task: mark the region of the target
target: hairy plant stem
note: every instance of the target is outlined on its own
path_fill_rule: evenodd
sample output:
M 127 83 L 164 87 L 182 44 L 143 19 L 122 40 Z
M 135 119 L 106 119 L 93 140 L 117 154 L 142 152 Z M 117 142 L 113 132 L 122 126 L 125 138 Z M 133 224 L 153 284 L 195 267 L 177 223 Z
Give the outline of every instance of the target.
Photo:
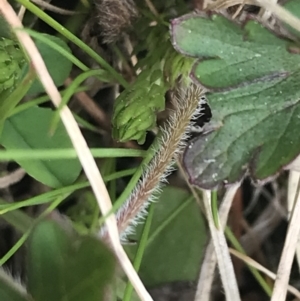
M 203 96 L 204 91 L 193 83 L 189 87 L 180 91 L 178 96 L 173 98 L 174 110 L 162 128 L 159 135 L 154 144 L 155 154 L 149 164 L 146 168 L 141 179 L 132 193 L 124 204 L 119 210 L 116 215 L 118 228 L 121 236 L 125 236 L 133 231 L 132 226 L 136 225 L 143 217 L 146 213 L 146 209 L 149 203 L 154 200 L 160 189 L 161 184 L 166 182 L 166 178 L 173 169 L 173 165 L 174 161 L 183 150 L 186 144 L 186 140 L 194 119 L 199 116 L 201 110 L 201 106 L 205 101 Z M 102 228 L 101 236 L 105 239 L 107 236 L 106 228 Z

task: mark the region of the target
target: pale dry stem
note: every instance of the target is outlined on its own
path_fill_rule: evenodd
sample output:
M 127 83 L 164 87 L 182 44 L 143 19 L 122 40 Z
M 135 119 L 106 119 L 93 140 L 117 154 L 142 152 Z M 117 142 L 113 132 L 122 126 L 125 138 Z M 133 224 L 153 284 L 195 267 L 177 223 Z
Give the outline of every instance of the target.
M 260 7 L 265 11 L 261 15 L 261 19 L 266 20 L 272 14 L 280 20 L 284 22 L 300 32 L 300 19 L 295 16 L 290 12 L 283 7 L 281 5 L 277 4 L 275 0 L 218 0 L 216 1 L 207 1 L 206 9 L 210 10 L 214 10 L 218 11 L 218 10 L 227 8 L 235 5 L 242 4 L 255 5 Z
M 288 213 L 288 219 L 290 219 L 290 216 L 292 212 L 294 205 L 295 197 L 297 193 L 297 189 L 300 178 L 300 172 L 298 171 L 296 171 L 290 170 L 289 174 L 288 185 L 287 205 Z M 300 244 L 298 240 L 298 242 L 296 252 L 296 256 L 298 264 L 299 270 L 300 268 Z
M 110 198 L 102 178 L 100 174 L 94 159 L 89 149 L 71 112 L 66 105 L 60 111 L 60 115 L 70 138 L 77 153 L 84 170 L 93 190 L 103 215 L 106 215 L 112 208 Z M 61 96 L 54 83 L 36 46 L 30 36 L 25 32 L 21 30 L 23 26 L 10 4 L 5 0 L 0 0 L 0 9 L 3 16 L 15 31 L 18 39 L 26 51 L 37 74 L 47 93 L 54 104 L 58 107 L 61 102 Z M 115 216 L 112 214 L 105 220 L 113 249 L 121 265 L 141 299 L 147 301 L 153 301 L 151 297 L 143 285 L 121 245 L 119 239 L 119 235 L 116 223 Z
M 273 0 L 272 1 L 268 0 L 254 0 L 254 4 L 260 6 L 271 13 L 281 21 L 286 23 L 295 29 L 299 31 L 300 31 L 300 20 L 290 12 L 283 7 L 279 5 Z
M 211 293 L 212 287 L 215 271 L 217 264 L 217 259 L 214 244 L 215 243 L 211 240 L 207 246 L 205 254 L 201 268 L 195 297 L 195 301 L 209 301 L 211 298 Z M 237 190 L 240 186 L 240 182 L 231 186 L 227 189 L 220 206 L 219 211 L 219 217 L 222 228 L 226 226 L 228 215 L 235 195 Z M 231 286 L 223 283 L 224 288 Z
M 219 229 L 216 228 L 212 213 L 211 206 L 211 191 L 203 190 L 203 201 L 205 208 L 206 214 L 214 248 L 218 264 L 218 266 L 223 286 L 226 298 L 227 301 L 241 301 L 239 293 L 238 286 L 235 275 L 234 270 L 228 248 L 222 225 L 219 220 Z
M 21 21 L 23 20 L 26 10 L 26 9 L 22 4 L 19 10 L 18 15 L 18 16 Z
M 298 183 L 297 192 L 295 196 L 294 205 L 290 220 L 283 250 L 281 256 L 278 269 L 271 301 L 281 301 L 286 299 L 289 277 L 290 277 L 291 269 L 300 234 L 300 222 L 299 224 L 300 216 L 300 196 L 299 192 L 300 188 L 300 180 Z

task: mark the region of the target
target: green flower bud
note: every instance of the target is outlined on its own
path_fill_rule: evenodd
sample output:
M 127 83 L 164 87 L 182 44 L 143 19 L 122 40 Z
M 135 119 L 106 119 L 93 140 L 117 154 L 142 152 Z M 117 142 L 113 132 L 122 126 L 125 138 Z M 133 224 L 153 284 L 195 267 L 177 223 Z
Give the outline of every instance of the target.
M 140 61 L 140 68 L 146 68 L 139 75 L 136 81 L 131 88 L 126 90 L 116 99 L 113 117 L 113 137 L 117 140 L 123 142 L 130 140 L 136 140 L 141 144 L 145 141 L 146 131 L 152 128 L 156 125 L 156 116 L 157 112 L 162 111 L 165 107 L 165 94 L 168 89 L 175 87 L 179 77 L 184 81 L 190 81 L 189 76 L 195 58 L 188 58 L 175 51 L 169 40 L 167 32 L 162 27 L 156 32 L 154 36 L 151 32 L 151 39 L 145 44 L 150 46 L 149 51 L 150 55 Z
M 154 127 L 156 123 L 156 113 L 163 110 L 165 106 L 165 94 L 168 88 L 163 79 L 163 74 L 160 68 L 152 68 L 152 70 L 146 70 L 141 72 L 133 86 L 129 89 L 124 91 L 116 100 L 113 117 L 113 135 L 114 139 L 123 142 L 130 140 L 137 140 L 140 144 L 144 143 L 146 135 L 146 131 Z

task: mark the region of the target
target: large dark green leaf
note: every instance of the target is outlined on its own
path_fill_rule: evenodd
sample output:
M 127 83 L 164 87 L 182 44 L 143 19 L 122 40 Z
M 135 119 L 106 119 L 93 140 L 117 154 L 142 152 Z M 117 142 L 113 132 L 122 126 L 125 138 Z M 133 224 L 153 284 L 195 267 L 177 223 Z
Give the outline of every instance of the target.
M 43 221 L 35 227 L 29 239 L 28 270 L 28 289 L 35 301 L 79 301 L 102 301 L 104 297 L 104 290 L 106 286 L 111 280 L 114 273 L 115 265 L 115 260 L 113 255 L 109 249 L 105 245 L 95 238 L 86 236 L 80 237 L 68 233 L 56 223 L 52 221 Z
M 300 124 L 300 108 L 299 104 L 300 94 L 299 82 L 300 78 L 300 55 L 288 52 L 291 42 L 278 38 L 255 21 L 248 21 L 242 28 L 221 16 L 214 15 L 210 18 L 205 18 L 192 14 L 172 21 L 172 37 L 174 47 L 181 52 L 200 59 L 195 63 L 191 76 L 196 82 L 208 89 L 207 98 L 212 114 L 211 124 L 204 128 L 204 132 L 191 143 L 185 152 L 184 163 L 192 183 L 208 189 L 214 188 L 221 183 L 232 183 L 237 181 L 249 171 L 255 180 L 265 180 L 276 174 L 298 156 L 300 152 L 300 137 L 298 131 Z
M 60 228 L 57 224 L 51 221 L 43 221 L 37 225 L 32 232 L 29 240 L 28 263 L 28 290 L 35 300 L 36 301 L 51 301 L 55 300 L 60 301 L 62 297 L 66 292 L 65 275 L 66 262 L 71 252 L 71 239 L 64 230 Z
M 78 301 L 76 300 L 87 301 L 99 301 L 103 300 L 104 288 L 111 280 L 114 273 L 114 257 L 108 248 L 94 238 L 85 236 L 87 237 L 82 237 L 76 241 L 73 245 L 74 250 L 72 256 L 67 261 L 65 272 L 66 290 L 65 299 L 61 300 Z
M 59 124 L 55 133 L 51 136 L 49 132 L 51 122 L 54 116 L 53 110 L 37 107 L 33 107 L 29 109 L 12 116 L 5 121 L 2 135 L 0 139 L 0 143 L 8 150 L 14 150 L 18 149 L 25 150 L 51 149 L 72 148 L 72 144 L 62 123 Z M 25 159 L 16 160 L 28 173 L 30 175 L 39 181 L 51 187 L 58 187 L 71 184 L 79 175 L 81 168 L 79 161 L 77 159 L 67 160 L 35 160 L 33 156 L 32 160 Z

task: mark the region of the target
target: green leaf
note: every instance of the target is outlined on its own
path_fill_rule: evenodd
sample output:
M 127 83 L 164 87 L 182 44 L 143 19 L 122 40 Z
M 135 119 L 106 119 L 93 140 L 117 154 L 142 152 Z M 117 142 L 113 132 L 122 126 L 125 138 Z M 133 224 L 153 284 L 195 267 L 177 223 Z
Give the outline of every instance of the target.
M 298 103 L 300 98 L 299 80 L 300 76 L 300 56 L 289 52 L 290 41 L 277 38 L 255 21 L 249 21 L 241 28 L 221 16 L 213 16 L 209 19 L 194 15 L 189 15 L 172 21 L 172 32 L 173 44 L 179 52 L 200 58 L 195 64 L 191 75 L 194 80 L 208 89 L 207 98 L 212 114 L 212 118 L 210 124 L 204 128 L 204 132 L 191 143 L 184 154 L 184 164 L 192 183 L 208 189 L 214 188 L 221 183 L 232 183 L 238 181 L 248 170 L 254 180 L 265 180 L 277 173 L 300 154 L 300 137 L 298 133 L 298 128 L 300 124 L 300 107 Z
M 3 269 L 0 269 L 0 300 L 11 301 L 33 301 L 31 297 L 26 294 L 26 291 L 17 280 L 13 279 L 10 275 L 6 274 Z
M 39 51 L 40 52 L 48 70 L 54 82 L 57 87 L 61 86 L 69 75 L 72 67 L 72 62 L 60 53 L 48 45 L 47 45 L 40 40 L 36 40 L 35 43 Z M 30 95 L 34 95 L 45 91 L 42 85 L 38 79 L 33 83 L 27 94 Z M 71 53 L 71 51 L 67 44 L 64 41 L 57 37 L 45 34 L 40 34 L 46 37 L 51 41 L 56 43 L 67 51 Z
M 175 281 L 191 281 L 197 278 L 201 261 L 202 254 L 205 247 L 206 239 L 206 233 L 205 224 L 198 205 L 194 201 L 186 191 L 172 187 L 165 187 L 155 207 L 148 243 L 139 273 L 145 285 L 152 286 Z M 142 225 L 138 225 L 136 239 L 138 239 L 141 231 Z M 134 254 L 136 247 L 128 247 L 130 254 Z
M 27 268 L 28 272 L 28 290 L 35 300 L 36 301 L 51 301 L 55 300 L 59 301 L 66 291 L 65 277 L 64 276 L 66 266 L 66 262 L 71 252 L 71 239 L 63 229 L 58 225 L 52 221 L 41 221 L 33 230 L 28 241 L 28 264 Z
M 54 115 L 53 110 L 36 107 L 32 107 L 12 116 L 6 120 L 0 142 L 7 150 L 27 150 L 50 149 L 72 148 L 72 144 L 62 123 L 60 122 L 56 131 L 51 137 L 49 130 L 50 124 Z M 32 160 L 24 159 L 16 159 L 17 163 L 21 165 L 26 171 L 30 175 L 39 181 L 51 187 L 59 187 L 71 184 L 75 181 L 81 170 L 80 162 L 76 159 L 66 160 L 35 160 L 33 156 Z
M 79 300 L 84 301 L 99 301 L 103 300 L 104 294 L 104 289 L 111 279 L 114 273 L 115 263 L 114 257 L 111 252 L 105 245 L 95 238 L 86 236 L 78 237 L 67 232 L 53 221 L 43 221 L 34 228 L 29 240 L 28 269 L 28 289 L 35 301 L 75 301 Z
M 79 300 L 84 301 L 99 301 L 104 300 L 103 296 L 105 287 L 110 281 L 114 273 L 115 263 L 114 256 L 107 247 L 95 238 L 86 236 L 81 238 L 76 242 L 74 254 L 67 262 L 65 273 L 67 291 L 64 300 L 75 301 Z

